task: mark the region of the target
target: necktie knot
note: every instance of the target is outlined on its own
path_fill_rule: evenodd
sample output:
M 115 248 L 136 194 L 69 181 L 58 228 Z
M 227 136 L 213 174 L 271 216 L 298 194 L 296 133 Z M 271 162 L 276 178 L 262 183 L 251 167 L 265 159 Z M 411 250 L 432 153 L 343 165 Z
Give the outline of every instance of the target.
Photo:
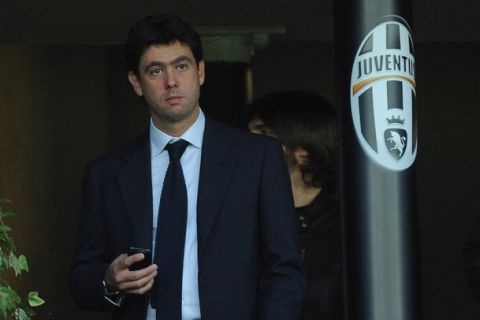
M 179 140 L 175 142 L 167 144 L 165 148 L 168 152 L 169 153 L 170 161 L 179 160 L 182 156 L 185 150 L 189 143 L 187 141 L 183 140 Z

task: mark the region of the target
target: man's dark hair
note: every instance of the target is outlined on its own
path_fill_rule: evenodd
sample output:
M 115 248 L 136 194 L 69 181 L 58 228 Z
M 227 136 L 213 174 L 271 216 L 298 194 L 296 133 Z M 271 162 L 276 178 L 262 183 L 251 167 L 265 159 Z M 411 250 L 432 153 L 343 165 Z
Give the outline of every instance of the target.
M 192 52 L 197 64 L 203 60 L 203 53 L 201 41 L 199 34 L 191 27 L 181 19 L 177 17 L 169 15 L 155 15 L 153 16 L 148 16 L 137 22 L 129 31 L 125 47 L 125 54 L 128 70 L 133 72 L 138 76 L 138 72 L 139 62 L 142 55 L 151 45 L 169 45 L 178 42 L 189 47 Z
M 282 143 L 291 149 L 302 148 L 309 152 L 308 160 L 300 168 L 304 181 L 307 185 L 329 189 L 333 192 L 336 187 L 336 120 L 335 109 L 327 99 L 317 94 L 298 91 L 290 91 L 270 94 L 254 101 L 250 106 L 249 120 L 257 117 L 261 119 L 265 125 L 270 128 Z

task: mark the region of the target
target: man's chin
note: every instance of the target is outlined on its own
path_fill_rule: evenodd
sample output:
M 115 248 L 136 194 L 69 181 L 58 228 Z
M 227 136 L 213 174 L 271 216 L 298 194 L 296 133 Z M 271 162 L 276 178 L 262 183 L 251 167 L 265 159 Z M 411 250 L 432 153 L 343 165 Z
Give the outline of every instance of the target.
M 186 121 L 191 118 L 193 118 L 196 113 L 196 106 L 192 109 L 183 108 L 180 106 L 174 106 L 174 107 L 167 111 L 166 112 L 156 113 L 159 119 L 159 120 L 174 124 L 180 123 Z

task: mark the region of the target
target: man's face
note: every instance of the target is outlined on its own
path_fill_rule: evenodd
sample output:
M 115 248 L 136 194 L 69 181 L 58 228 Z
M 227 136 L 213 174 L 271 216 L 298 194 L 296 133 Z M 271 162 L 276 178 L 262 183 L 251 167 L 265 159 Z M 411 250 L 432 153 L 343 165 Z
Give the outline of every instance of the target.
M 268 127 L 264 124 L 263 120 L 258 117 L 254 117 L 256 118 L 253 118 L 249 121 L 248 126 L 250 132 L 262 135 L 268 135 L 266 136 L 276 137 L 275 133 Z
M 139 96 L 143 96 L 149 107 L 155 125 L 160 129 L 174 125 L 184 126 L 189 127 L 196 120 L 199 110 L 199 106 L 198 102 L 200 93 L 200 86 L 203 84 L 205 75 L 204 70 L 204 62 L 201 61 L 197 64 L 193 55 L 189 47 L 178 42 L 170 45 L 152 45 L 144 52 L 140 59 L 139 64 L 138 76 L 131 71 L 129 73 L 129 79 L 135 91 Z

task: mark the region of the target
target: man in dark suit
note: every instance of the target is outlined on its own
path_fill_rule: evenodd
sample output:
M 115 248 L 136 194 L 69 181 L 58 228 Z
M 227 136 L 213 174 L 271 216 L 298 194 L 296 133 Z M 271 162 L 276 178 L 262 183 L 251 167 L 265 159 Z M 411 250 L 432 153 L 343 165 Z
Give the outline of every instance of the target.
M 183 320 L 298 319 L 303 291 L 303 280 L 290 184 L 281 146 L 276 140 L 258 136 L 222 125 L 205 116 L 199 106 L 200 88 L 206 77 L 200 38 L 192 28 L 176 17 L 159 15 L 142 19 L 130 30 L 125 50 L 129 69 L 128 78 L 136 93 L 145 99 L 151 114 L 150 128 L 147 133 L 120 151 L 100 158 L 90 163 L 85 174 L 77 251 L 71 272 L 70 291 L 79 305 L 86 309 L 113 311 L 113 319 Z M 126 256 L 126 249 L 131 246 L 152 249 L 154 260 L 138 270 L 133 270 L 134 265 L 147 258 L 143 253 Z

